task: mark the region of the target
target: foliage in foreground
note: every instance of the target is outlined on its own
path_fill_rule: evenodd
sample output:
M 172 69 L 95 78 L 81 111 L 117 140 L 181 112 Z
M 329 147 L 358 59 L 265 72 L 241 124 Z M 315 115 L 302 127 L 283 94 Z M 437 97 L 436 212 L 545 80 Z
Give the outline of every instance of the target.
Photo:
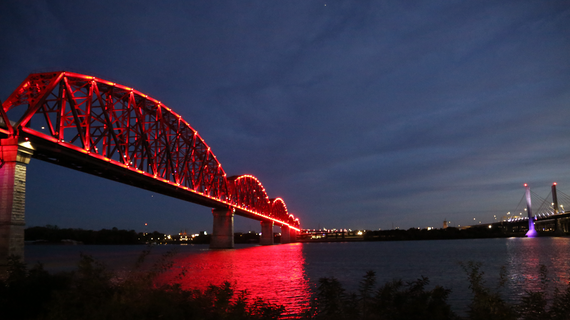
M 332 320 L 351 319 L 367 319 L 419 320 L 460 319 L 452 311 L 447 299 L 451 291 L 440 286 L 434 288 L 430 290 L 425 290 L 430 281 L 425 276 L 415 281 L 405 283 L 400 280 L 389 281 L 375 290 L 376 280 L 374 271 L 368 271 L 360 283 L 358 293 L 347 294 L 337 279 L 333 278 L 320 278 L 316 295 L 304 317 L 308 319 L 328 319 Z
M 17 259 L 11 258 L 8 278 L 0 280 L 0 307 L 2 319 L 125 319 L 236 319 L 279 319 L 285 308 L 258 299 L 252 299 L 246 291 L 236 292 L 228 281 L 221 286 L 210 286 L 204 290 L 184 290 L 178 285 L 156 285 L 156 279 L 163 272 L 172 267 L 169 253 L 148 269 L 143 269 L 143 263 L 149 252 L 145 250 L 131 272 L 122 277 L 108 271 L 103 265 L 89 256 L 82 255 L 76 271 L 68 273 L 48 274 L 39 263 L 29 270 Z M 464 318 L 454 313 L 447 301 L 451 291 L 438 285 L 429 289 L 429 281 L 425 276 L 410 282 L 394 280 L 377 287 L 375 273 L 369 270 L 363 278 L 356 293 L 347 293 L 336 278 L 321 278 L 309 308 L 297 318 L 319 320 L 368 319 L 405 320 L 454 320 L 458 319 L 473 320 L 562 320 L 570 318 L 570 285 L 562 291 L 556 289 L 552 295 L 547 295 L 547 269 L 541 265 L 540 272 L 542 287 L 537 291 L 526 291 L 520 302 L 510 303 L 504 300 L 499 292 L 506 282 L 505 272 L 501 272 L 500 279 L 496 289 L 489 288 L 484 281 L 480 263 L 469 262 L 463 265 L 473 295 Z
M 375 290 L 376 283 L 375 274 L 372 270 L 364 276 L 357 293 L 346 293 L 339 281 L 334 278 L 321 278 L 314 298 L 309 309 L 303 317 L 307 319 L 354 320 L 358 319 L 367 320 L 372 319 L 395 320 L 453 320 L 457 319 L 478 320 L 570 320 L 570 284 L 562 291 L 555 289 L 551 297 L 547 293 L 547 268 L 541 265 L 540 272 L 542 287 L 537 291 L 526 291 L 520 301 L 513 303 L 508 302 L 499 294 L 506 283 L 505 269 L 501 270 L 499 282 L 496 289 L 489 288 L 484 281 L 480 263 L 469 262 L 461 265 L 467 276 L 472 297 L 465 317 L 461 317 L 453 312 L 447 300 L 452 290 L 437 286 L 429 290 L 425 288 L 429 285 L 428 278 L 422 277 L 415 281 L 405 283 L 400 280 L 389 281 Z
M 169 268 L 168 257 L 164 258 L 148 270 L 142 270 L 141 266 L 147 251 L 141 257 L 134 271 L 121 279 L 111 273 L 102 265 L 89 256 L 82 255 L 76 272 L 50 275 L 38 264 L 29 270 L 17 259 L 11 259 L 9 277 L 0 283 L 0 309 L 2 313 L 2 319 L 55 319 L 59 320 L 74 319 L 207 319 L 277 319 L 284 310 L 281 306 L 266 303 L 259 299 L 251 299 L 246 291 L 236 292 L 228 282 L 218 286 L 211 286 L 204 290 L 183 290 L 177 285 L 155 286 L 155 280 L 158 275 Z
M 526 291 L 519 302 L 512 304 L 505 301 L 500 294 L 500 289 L 506 284 L 505 270 L 501 269 L 500 280 L 496 290 L 492 290 L 486 286 L 483 276 L 484 272 L 480 271 L 482 264 L 473 262 L 461 265 L 467 274 L 471 290 L 473 294 L 473 298 L 469 306 L 468 315 L 470 320 L 508 320 L 512 319 L 533 320 L 566 320 L 570 319 L 570 284 L 562 291 L 556 288 L 551 296 L 548 295 L 547 285 L 548 279 L 547 271 L 545 266 L 541 264 L 539 272 L 541 281 L 541 286 L 540 290 L 534 291 Z

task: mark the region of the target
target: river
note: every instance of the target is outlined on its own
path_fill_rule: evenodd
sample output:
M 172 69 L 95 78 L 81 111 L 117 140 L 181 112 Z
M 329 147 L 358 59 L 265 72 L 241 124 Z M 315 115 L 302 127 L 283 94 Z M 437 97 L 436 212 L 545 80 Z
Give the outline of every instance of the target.
M 152 246 L 150 258 L 150 264 L 167 251 L 175 251 L 172 268 L 161 279 L 168 282 L 177 281 L 185 288 L 204 288 L 210 284 L 220 284 L 226 281 L 233 283 L 238 290 L 247 290 L 253 296 L 284 305 L 289 313 L 296 313 L 308 306 L 311 294 L 315 289 L 320 277 L 335 277 L 350 291 L 356 291 L 360 280 L 368 270 L 375 271 L 379 284 L 396 278 L 411 282 L 422 276 L 430 278 L 430 286 L 440 285 L 452 290 L 449 301 L 455 310 L 463 313 L 471 297 L 466 274 L 459 264 L 471 261 L 483 263 L 484 278 L 490 287 L 494 287 L 498 282 L 501 267 L 505 267 L 508 281 L 502 293 L 507 300 L 516 300 L 526 290 L 538 289 L 541 285 L 540 266 L 547 266 L 549 289 L 564 288 L 570 279 L 570 238 L 525 238 L 371 242 L 300 243 L 270 246 L 239 245 L 233 250 L 209 250 L 206 245 L 170 246 Z M 79 258 L 79 253 L 89 254 L 111 268 L 120 272 L 130 269 L 145 246 L 66 246 L 30 245 L 26 248 L 26 260 L 29 265 L 40 260 L 48 271 L 72 271 Z

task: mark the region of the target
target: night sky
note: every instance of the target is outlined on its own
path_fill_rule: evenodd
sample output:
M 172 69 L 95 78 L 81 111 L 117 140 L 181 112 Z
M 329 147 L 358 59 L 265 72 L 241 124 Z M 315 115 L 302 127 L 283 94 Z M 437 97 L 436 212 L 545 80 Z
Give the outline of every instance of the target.
M 0 4 L 0 96 L 2 102 L 31 73 L 63 70 L 90 75 L 134 88 L 160 101 L 182 116 L 203 137 L 229 175 L 252 174 L 262 182 L 270 198 L 282 197 L 291 213 L 300 218 L 303 228 L 389 229 L 393 227 L 440 227 L 446 218 L 452 226 L 491 222 L 516 208 L 524 192 L 523 183 L 529 183 L 533 191 L 545 198 L 556 180 L 559 190 L 570 195 L 570 1 L 311 1 L 39 1 L 3 0 Z M 87 229 L 116 228 L 179 233 L 212 229 L 211 209 L 32 159 L 28 167 L 26 220 L 28 226 L 52 225 Z M 235 231 L 260 230 L 259 222 L 236 216 Z

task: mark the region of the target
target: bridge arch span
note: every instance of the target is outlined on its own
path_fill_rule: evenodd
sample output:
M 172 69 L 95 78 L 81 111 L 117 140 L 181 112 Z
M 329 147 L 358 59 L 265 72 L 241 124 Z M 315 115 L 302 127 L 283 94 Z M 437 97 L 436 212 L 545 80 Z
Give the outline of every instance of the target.
M 235 206 L 246 210 L 259 212 L 269 216 L 270 214 L 270 201 L 265 189 L 259 180 L 255 177 L 251 175 L 242 175 L 240 176 L 233 176 L 228 178 L 231 192 L 231 201 Z
M 13 124 L 7 123 L 7 134 L 22 131 L 26 137 L 40 143 L 34 143 L 35 148 L 34 157 L 77 169 L 76 161 L 65 158 L 54 159 L 52 151 L 72 150 L 136 172 L 207 197 L 227 201 L 228 187 L 225 173 L 216 157 L 204 140 L 184 119 L 159 101 L 134 89 L 94 77 L 67 72 L 52 72 L 54 73 L 31 74 L 10 96 L 3 104 L 2 112 L 8 116 L 19 107 L 26 106 L 27 108 L 19 120 Z
M 298 227 L 296 228 L 300 227 L 300 222 L 298 218 L 295 218 L 293 214 L 290 214 L 288 220 L 288 222 L 291 226 Z
M 299 227 L 300 223 L 299 219 L 294 217 L 294 215 L 289 213 L 286 204 L 282 198 L 276 198 L 270 200 L 271 204 L 271 212 L 270 216 L 276 219 L 287 222 L 290 226 L 295 227 Z
M 271 217 L 283 221 L 287 221 L 289 216 L 286 204 L 282 198 L 274 198 L 276 199 L 271 199 Z
M 219 161 L 201 136 L 182 117 L 158 100 L 132 88 L 94 77 L 70 72 L 59 71 L 46 73 L 30 74 L 22 83 L 2 104 L 0 111 L 0 176 L 16 188 L 15 171 L 17 161 L 19 170 L 24 170 L 31 157 L 159 193 L 213 208 L 223 227 L 233 226 L 233 213 L 242 216 L 299 230 L 298 224 L 293 224 L 282 199 L 272 203 L 260 181 L 251 174 L 228 178 Z M 15 215 L 11 208 L 3 202 L 0 206 L 0 216 L 11 217 Z M 23 210 L 18 221 L 8 222 L 8 226 L 22 226 Z M 224 238 L 233 239 L 232 232 L 224 229 Z M 25 197 L 9 201 L 20 201 L 23 207 Z M 275 204 L 279 209 L 272 210 Z

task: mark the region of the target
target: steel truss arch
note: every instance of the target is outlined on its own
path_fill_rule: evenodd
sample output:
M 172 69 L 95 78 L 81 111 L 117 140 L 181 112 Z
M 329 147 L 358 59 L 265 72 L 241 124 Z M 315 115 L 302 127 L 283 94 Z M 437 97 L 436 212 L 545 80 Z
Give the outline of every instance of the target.
M 271 203 L 271 211 L 270 215 L 274 218 L 282 221 L 286 221 L 288 218 L 288 211 L 284 201 L 280 198 L 270 199 Z
M 265 189 L 259 180 L 255 177 L 251 175 L 243 175 L 239 176 L 233 176 L 228 179 L 232 189 L 231 199 L 233 204 L 242 209 L 266 213 L 265 214 L 270 216 L 270 201 Z
M 271 205 L 271 211 L 270 215 L 274 218 L 285 222 L 291 226 L 296 227 L 300 227 L 299 219 L 296 219 L 293 214 L 290 214 L 284 201 L 282 198 L 276 198 L 274 199 L 270 199 Z
M 34 157 L 43 160 L 104 177 L 212 207 L 232 207 L 242 210 L 242 214 L 253 218 L 277 220 L 281 223 L 290 224 L 291 218 L 280 213 L 279 218 L 274 217 L 267 193 L 257 178 L 245 175 L 228 179 L 221 164 L 203 139 L 182 117 L 157 100 L 132 88 L 90 76 L 61 71 L 48 73 L 30 74 L 14 92 L 2 104 L 0 115 L 0 139 L 18 137 L 28 140 L 36 147 Z

